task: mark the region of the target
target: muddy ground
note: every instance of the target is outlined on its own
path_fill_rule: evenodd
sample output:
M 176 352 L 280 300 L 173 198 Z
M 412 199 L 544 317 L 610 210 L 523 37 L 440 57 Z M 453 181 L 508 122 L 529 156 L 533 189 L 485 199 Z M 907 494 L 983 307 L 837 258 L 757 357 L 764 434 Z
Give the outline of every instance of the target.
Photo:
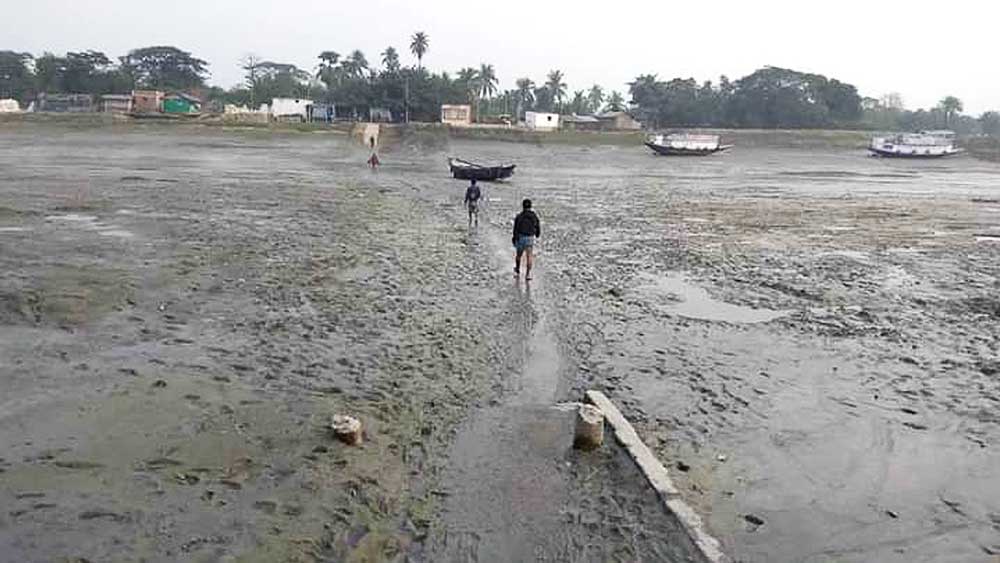
M 150 125 L 93 128 L 19 124 L 0 131 L 0 262 L 0 560 L 7 561 L 480 561 L 502 557 L 589 560 L 678 559 L 691 547 L 647 492 L 633 466 L 615 449 L 583 455 L 571 451 L 571 412 L 555 408 L 559 360 L 553 349 L 545 350 L 530 382 L 523 375 L 542 308 L 501 262 L 493 226 L 469 232 L 439 154 L 400 148 L 376 176 L 362 166 L 368 155 L 342 134 L 292 134 Z M 359 416 L 367 427 L 364 447 L 347 448 L 330 439 L 325 426 L 336 412 Z M 550 388 L 545 399 L 507 402 L 530 388 Z M 521 443 L 521 429 L 491 421 L 527 424 L 534 439 Z M 510 524 L 502 529 L 487 520 L 501 511 Z M 545 477 L 525 486 L 512 475 Z M 546 503 L 528 503 L 544 486 Z M 496 479 L 485 491 L 483 466 Z M 448 507 L 470 511 L 460 519 Z
M 908 164 L 869 159 L 851 148 L 749 147 L 709 159 L 658 159 L 637 148 L 451 141 L 431 132 L 408 134 L 383 152 L 384 167 L 375 175 L 362 167 L 367 155 L 343 135 L 154 126 L 78 128 L 23 123 L 0 129 L 0 559 L 14 561 L 86 561 L 685 560 L 690 549 L 617 448 L 582 455 L 567 448 L 571 414 L 552 405 L 579 399 L 586 388 L 604 389 L 635 423 L 737 561 L 986 561 L 1000 550 L 1000 424 L 1000 287 L 1000 167 L 968 159 Z M 487 189 L 484 223 L 470 232 L 460 206 L 463 185 L 446 178 L 446 155 L 516 160 L 520 168 L 512 182 Z M 525 195 L 535 199 L 544 223 L 537 278 L 531 287 L 512 281 L 506 240 L 512 213 Z M 359 415 L 368 427 L 365 447 L 350 450 L 329 439 L 324 427 L 335 412 Z

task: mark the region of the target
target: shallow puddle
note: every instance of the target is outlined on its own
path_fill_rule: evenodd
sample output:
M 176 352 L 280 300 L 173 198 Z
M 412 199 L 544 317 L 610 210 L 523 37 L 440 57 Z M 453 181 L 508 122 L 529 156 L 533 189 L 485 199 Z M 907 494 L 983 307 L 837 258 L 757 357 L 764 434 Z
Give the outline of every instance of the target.
M 705 289 L 689 283 L 680 275 L 672 275 L 668 276 L 645 274 L 641 277 L 646 281 L 641 287 L 654 292 L 671 296 L 675 299 L 668 306 L 669 312 L 684 317 L 702 320 L 735 323 L 763 323 L 787 316 L 792 312 L 766 309 L 756 309 L 727 303 L 713 299 Z

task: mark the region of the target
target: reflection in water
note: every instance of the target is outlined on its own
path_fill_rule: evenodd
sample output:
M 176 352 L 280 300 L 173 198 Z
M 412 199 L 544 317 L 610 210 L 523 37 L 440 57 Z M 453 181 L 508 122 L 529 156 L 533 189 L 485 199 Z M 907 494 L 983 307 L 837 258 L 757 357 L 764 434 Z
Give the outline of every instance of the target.
M 767 309 L 756 309 L 730 304 L 712 299 L 706 290 L 686 282 L 682 276 L 662 276 L 646 274 L 641 276 L 650 282 L 642 287 L 660 293 L 668 294 L 679 300 L 668 305 L 670 312 L 683 317 L 703 320 L 736 323 L 757 323 L 768 322 L 789 315 L 791 311 L 778 311 Z

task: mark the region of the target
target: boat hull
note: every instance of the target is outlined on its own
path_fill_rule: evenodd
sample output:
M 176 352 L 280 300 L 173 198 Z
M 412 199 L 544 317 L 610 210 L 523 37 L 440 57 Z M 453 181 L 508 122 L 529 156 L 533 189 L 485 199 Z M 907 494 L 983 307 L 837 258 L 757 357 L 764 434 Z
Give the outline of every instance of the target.
M 455 179 L 466 180 L 487 181 L 496 181 L 506 179 L 513 175 L 517 165 L 491 166 L 477 166 L 466 164 L 459 164 L 452 160 L 449 164 L 452 175 Z
M 957 155 L 962 153 L 961 149 L 947 152 L 929 153 L 921 153 L 917 152 L 909 153 L 905 153 L 885 150 L 869 146 L 868 150 L 871 154 L 871 156 L 885 158 L 918 159 L 938 159 Z
M 646 141 L 645 145 L 659 155 L 666 156 L 705 156 L 722 152 L 727 150 L 732 147 L 728 145 L 721 145 L 715 148 L 707 149 L 686 149 L 654 144 Z

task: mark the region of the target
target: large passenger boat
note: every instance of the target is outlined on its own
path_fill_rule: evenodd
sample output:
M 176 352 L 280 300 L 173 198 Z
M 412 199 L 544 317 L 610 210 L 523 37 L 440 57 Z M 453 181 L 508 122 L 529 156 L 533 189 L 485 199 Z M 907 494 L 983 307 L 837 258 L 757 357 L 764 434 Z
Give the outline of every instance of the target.
M 732 145 L 723 145 L 720 135 L 680 133 L 662 134 L 650 135 L 644 144 L 659 155 L 684 156 L 703 156 L 724 151 L 732 147 Z
M 896 158 L 937 158 L 955 155 L 961 153 L 962 149 L 956 147 L 954 131 L 938 130 L 936 131 L 921 131 L 917 133 L 908 133 L 872 138 L 868 150 L 874 156 Z

